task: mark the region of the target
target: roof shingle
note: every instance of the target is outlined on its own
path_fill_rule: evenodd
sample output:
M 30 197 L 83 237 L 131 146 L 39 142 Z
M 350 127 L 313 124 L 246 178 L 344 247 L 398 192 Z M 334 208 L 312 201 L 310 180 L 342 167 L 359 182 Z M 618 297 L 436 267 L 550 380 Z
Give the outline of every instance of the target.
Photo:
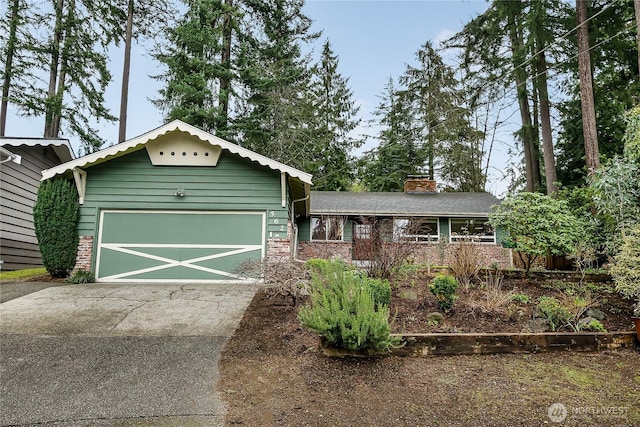
M 491 206 L 499 204 L 500 200 L 490 193 L 475 193 L 447 192 L 427 194 L 409 194 L 402 192 L 351 192 L 311 191 L 311 214 L 333 215 L 355 215 L 396 216 L 406 215 L 419 216 L 482 217 L 486 217 L 491 210 Z

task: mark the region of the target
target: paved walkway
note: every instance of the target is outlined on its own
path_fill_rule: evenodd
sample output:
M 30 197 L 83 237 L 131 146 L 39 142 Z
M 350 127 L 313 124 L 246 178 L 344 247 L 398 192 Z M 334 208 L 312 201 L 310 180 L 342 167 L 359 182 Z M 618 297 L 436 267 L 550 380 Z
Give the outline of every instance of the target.
M 113 426 L 209 426 L 222 425 L 225 410 L 215 387 L 218 379 L 217 365 L 223 346 L 234 331 L 258 287 L 250 285 L 227 285 L 209 284 L 187 285 L 124 285 L 92 284 L 50 287 L 0 304 L 0 406 L 0 425 L 28 425 L 47 423 L 58 426 L 108 425 Z

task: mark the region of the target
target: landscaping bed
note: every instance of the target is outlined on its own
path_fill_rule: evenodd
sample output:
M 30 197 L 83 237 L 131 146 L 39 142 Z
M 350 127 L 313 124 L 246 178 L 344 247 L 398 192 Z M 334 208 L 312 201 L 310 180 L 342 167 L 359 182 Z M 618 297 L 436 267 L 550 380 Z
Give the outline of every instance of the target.
M 227 425 L 340 426 L 360 425 L 499 426 L 552 424 L 547 412 L 553 403 L 562 403 L 569 412 L 563 425 L 640 425 L 640 414 L 636 403 L 640 400 L 640 355 L 633 349 L 584 353 L 578 352 L 460 356 L 445 356 L 422 358 L 389 356 L 380 358 L 328 358 L 320 354 L 318 335 L 301 327 L 297 317 L 298 308 L 290 296 L 261 289 L 256 295 L 234 335 L 226 345 L 219 365 L 221 377 L 219 387 L 228 406 Z M 397 316 L 408 312 L 399 310 Z M 394 295 L 392 305 L 398 301 Z
M 394 282 L 390 307 L 393 333 L 495 333 L 550 332 L 552 328 L 541 317 L 536 308 L 540 297 L 552 297 L 563 303 L 570 304 L 575 297 L 581 297 L 584 304 L 589 306 L 579 318 L 586 318 L 595 315 L 606 331 L 614 332 L 635 330 L 631 316 L 633 304 L 631 300 L 623 299 L 609 282 L 596 283 L 588 282 L 583 284 L 560 281 L 529 281 L 519 278 L 501 279 L 498 287 L 494 281 L 481 278 L 467 289 L 462 286 L 457 289 L 455 305 L 448 313 L 439 309 L 436 298 L 429 291 L 428 284 L 432 278 L 432 275 L 422 274 L 411 278 L 400 279 Z M 572 326 L 558 325 L 555 329 L 565 332 L 573 332 Z M 440 313 L 443 317 L 436 316 L 429 316 L 434 313 Z M 579 319 L 575 319 L 574 326 Z

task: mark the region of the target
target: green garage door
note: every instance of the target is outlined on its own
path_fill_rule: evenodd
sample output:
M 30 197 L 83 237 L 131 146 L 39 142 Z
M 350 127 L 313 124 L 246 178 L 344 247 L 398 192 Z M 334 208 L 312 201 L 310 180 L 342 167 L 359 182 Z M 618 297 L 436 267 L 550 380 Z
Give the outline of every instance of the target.
M 255 281 L 255 268 L 238 268 L 248 266 L 250 260 L 259 261 L 264 257 L 265 245 L 265 214 L 253 212 L 141 211 L 101 211 L 96 263 L 96 277 L 101 282 L 225 282 L 234 281 L 238 282 Z

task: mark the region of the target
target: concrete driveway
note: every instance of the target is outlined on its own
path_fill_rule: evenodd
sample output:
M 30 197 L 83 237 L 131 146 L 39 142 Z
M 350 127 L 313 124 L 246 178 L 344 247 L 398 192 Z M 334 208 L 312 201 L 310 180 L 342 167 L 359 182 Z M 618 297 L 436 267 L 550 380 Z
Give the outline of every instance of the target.
M 0 425 L 26 425 L 43 424 L 61 426 L 107 425 L 112 426 L 222 426 L 225 409 L 216 391 L 218 359 L 225 342 L 233 333 L 257 289 L 255 285 L 231 285 L 209 284 L 185 285 L 126 285 L 93 284 L 50 287 L 0 304 Z

